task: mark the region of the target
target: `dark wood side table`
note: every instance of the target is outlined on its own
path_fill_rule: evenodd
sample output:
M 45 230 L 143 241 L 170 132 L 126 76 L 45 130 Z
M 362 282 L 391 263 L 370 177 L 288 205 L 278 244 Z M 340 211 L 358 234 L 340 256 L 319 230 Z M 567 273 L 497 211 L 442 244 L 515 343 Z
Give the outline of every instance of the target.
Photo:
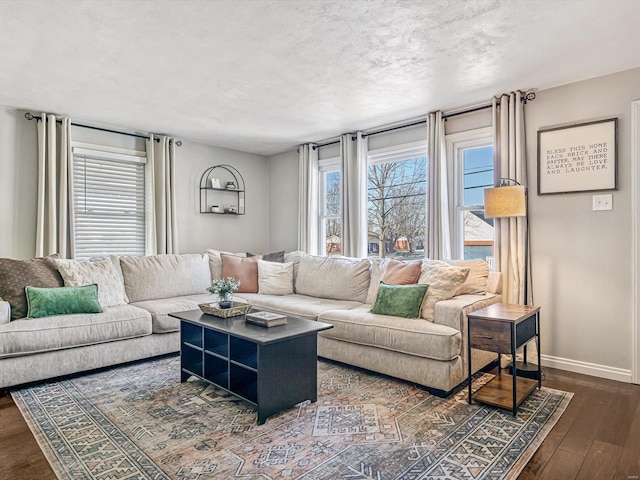
M 540 334 L 539 307 L 533 306 L 513 305 L 498 303 L 468 314 L 468 400 L 470 404 L 474 401 L 512 410 L 514 417 L 517 413 L 517 409 L 528 396 L 537 388 L 541 388 L 540 343 Z M 517 369 L 513 369 L 513 375 L 502 372 L 500 365 L 500 354 L 511 354 L 512 361 L 515 365 L 516 351 L 535 338 L 538 345 L 538 370 L 537 380 L 517 376 Z M 499 371 L 493 379 L 472 394 L 472 375 L 471 348 L 494 352 L 498 353 Z

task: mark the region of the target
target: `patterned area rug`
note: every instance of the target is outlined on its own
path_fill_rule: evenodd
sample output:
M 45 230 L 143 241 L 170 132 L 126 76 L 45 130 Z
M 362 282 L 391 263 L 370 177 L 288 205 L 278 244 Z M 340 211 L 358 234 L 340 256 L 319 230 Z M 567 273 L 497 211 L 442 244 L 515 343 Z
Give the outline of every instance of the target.
M 516 419 L 507 411 L 467 403 L 466 388 L 445 399 L 435 397 L 411 384 L 331 362 L 318 361 L 318 402 L 306 402 L 269 418 L 265 424 L 258 427 L 253 406 L 194 378 L 180 384 L 179 357 L 168 357 L 11 392 L 59 479 L 169 479 L 192 480 L 217 479 L 415 479 L 514 479 L 534 453 L 567 406 L 572 394 L 544 388 L 536 392 L 523 404 Z M 492 378 L 485 374 L 473 381 L 479 385 Z

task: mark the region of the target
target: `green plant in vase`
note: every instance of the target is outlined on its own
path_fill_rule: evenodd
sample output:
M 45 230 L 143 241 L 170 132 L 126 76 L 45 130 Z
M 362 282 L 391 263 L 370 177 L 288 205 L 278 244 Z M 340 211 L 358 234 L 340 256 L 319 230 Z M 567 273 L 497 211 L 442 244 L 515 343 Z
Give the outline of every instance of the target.
M 240 287 L 240 282 L 235 280 L 232 276 L 225 279 L 217 279 L 213 281 L 211 286 L 207 290 L 210 292 L 219 296 L 219 307 L 224 309 L 233 307 L 233 303 L 231 299 L 232 293 Z

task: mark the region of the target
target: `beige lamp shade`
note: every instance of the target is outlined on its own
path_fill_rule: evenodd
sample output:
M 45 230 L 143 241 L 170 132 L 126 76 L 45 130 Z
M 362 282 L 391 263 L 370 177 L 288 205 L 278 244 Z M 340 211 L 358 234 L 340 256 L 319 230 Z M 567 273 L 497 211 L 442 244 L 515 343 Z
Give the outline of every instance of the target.
M 511 217 L 526 216 L 526 194 L 525 187 L 521 185 L 515 186 L 502 186 L 489 189 L 485 189 L 484 193 L 485 205 L 485 218 L 494 218 Z

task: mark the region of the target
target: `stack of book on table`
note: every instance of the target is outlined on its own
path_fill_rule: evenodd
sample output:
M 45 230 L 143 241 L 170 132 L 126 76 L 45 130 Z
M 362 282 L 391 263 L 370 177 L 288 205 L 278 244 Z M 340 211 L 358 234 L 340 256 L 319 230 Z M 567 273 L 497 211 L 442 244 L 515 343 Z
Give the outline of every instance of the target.
M 287 322 L 287 316 L 285 315 L 270 312 L 262 311 L 247 313 L 245 316 L 245 320 L 248 322 L 267 327 L 271 327 L 286 324 Z

